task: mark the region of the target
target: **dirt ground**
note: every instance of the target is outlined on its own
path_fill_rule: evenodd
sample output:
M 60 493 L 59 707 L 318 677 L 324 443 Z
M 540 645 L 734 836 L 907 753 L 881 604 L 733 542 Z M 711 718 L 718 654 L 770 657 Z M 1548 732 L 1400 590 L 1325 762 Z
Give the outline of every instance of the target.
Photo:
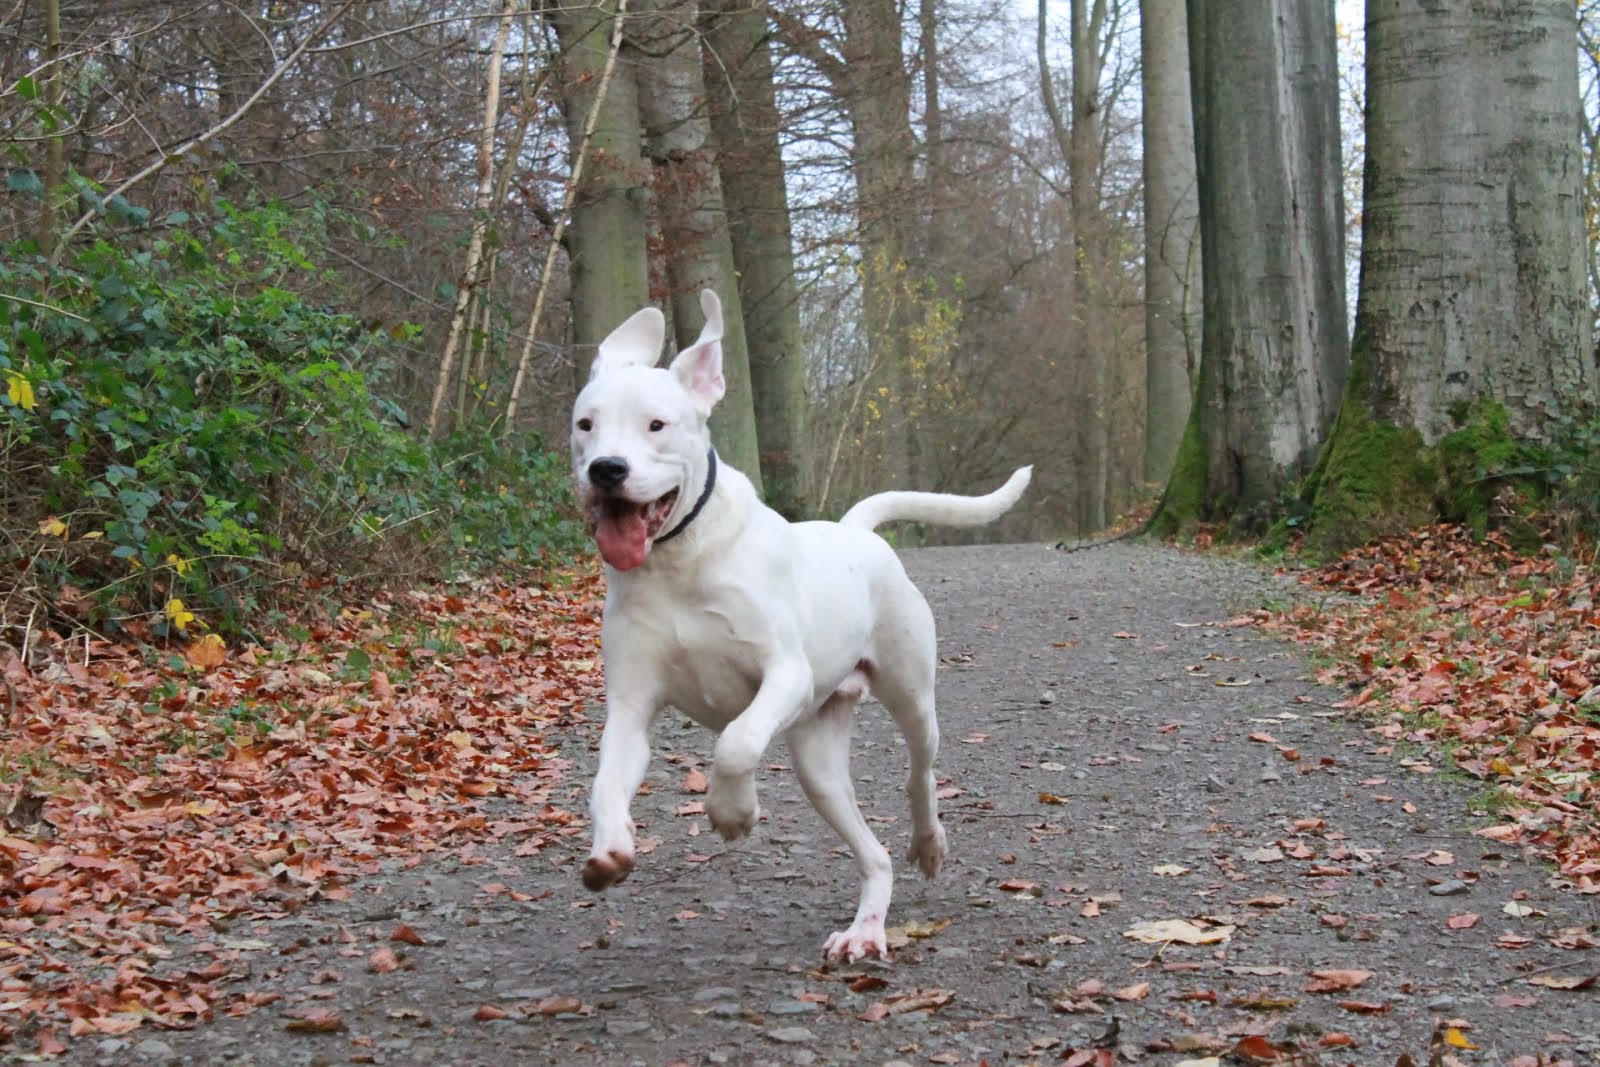
M 1252 566 L 1138 543 L 1068 553 L 1034 545 L 925 549 L 905 557 L 940 621 L 943 812 L 953 856 L 934 884 L 899 863 L 890 925 L 913 933 L 892 963 L 821 967 L 822 940 L 850 921 L 858 883 L 837 841 L 805 803 L 778 747 L 760 785 L 766 819 L 752 839 L 727 847 L 710 830 L 682 783 L 711 750 L 710 736 L 673 716 L 659 727 L 648 789 L 633 808 L 650 851 L 628 882 L 596 898 L 577 882 L 585 835 L 527 859 L 491 849 L 396 869 L 289 919 L 234 929 L 236 987 L 282 995 L 253 1014 L 185 1032 L 148 1031 L 75 1043 L 63 1062 L 225 1064 L 996 1064 L 1073 1062 L 1099 1041 L 1125 1061 L 1170 1065 L 1241 1050 L 1299 1049 L 1298 1063 L 1392 1065 L 1404 1053 L 1425 1065 L 1436 1025 L 1455 1024 L 1448 1051 L 1465 1064 L 1600 1062 L 1600 1008 L 1593 993 L 1531 983 L 1600 972 L 1592 951 L 1563 947 L 1596 930 L 1596 902 L 1553 886 L 1548 871 L 1471 832 L 1486 823 L 1481 788 L 1343 718 L 1295 652 L 1225 619 L 1296 591 Z M 868 702 L 859 712 L 855 764 L 863 808 L 898 860 L 907 842 L 901 744 L 881 708 Z M 595 725 L 564 739 L 573 766 L 567 803 L 581 811 L 600 729 Z M 1156 920 L 1184 920 L 1210 944 L 1147 943 L 1127 933 Z M 323 1010 L 339 1021 L 332 1033 L 289 1029 L 294 1017 Z M 388 946 L 399 966 L 374 969 L 369 957 Z M 403 924 L 421 944 L 390 940 Z

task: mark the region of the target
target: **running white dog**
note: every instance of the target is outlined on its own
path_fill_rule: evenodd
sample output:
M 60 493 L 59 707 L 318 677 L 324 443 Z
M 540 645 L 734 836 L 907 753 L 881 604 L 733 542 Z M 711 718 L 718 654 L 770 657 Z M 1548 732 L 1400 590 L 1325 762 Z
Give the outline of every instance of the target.
M 1031 467 L 1017 470 L 1000 490 L 982 497 L 906 492 L 883 493 L 856 504 L 840 522 L 789 523 L 763 504 L 747 478 L 717 460 L 706 419 L 724 394 L 721 306 L 709 289 L 700 298 L 707 321 L 698 340 L 663 369 L 656 367 L 666 333 L 663 314 L 651 307 L 634 314 L 601 343 L 588 383 L 574 405 L 572 433 L 575 478 L 607 572 L 603 631 L 608 709 L 591 801 L 593 846 L 581 877 L 595 891 L 626 879 L 635 862 L 635 828 L 629 806 L 646 773 L 649 729 L 659 710 L 670 705 L 719 735 L 704 809 L 713 827 L 727 840 L 749 834 L 760 818 L 753 774 L 774 737 L 783 732 L 800 783 L 815 808 L 848 844 L 863 882 L 852 926 L 828 938 L 823 949 L 830 959 L 886 958 L 885 919 L 892 891 L 891 861 L 858 810 L 849 765 L 852 709 L 870 689 L 889 711 L 909 746 L 910 857 L 932 879 L 946 857 L 946 839 L 936 811 L 935 629 L 929 609 L 892 549 L 871 530 L 891 519 L 972 526 L 994 520 L 1017 502 L 1031 478 Z

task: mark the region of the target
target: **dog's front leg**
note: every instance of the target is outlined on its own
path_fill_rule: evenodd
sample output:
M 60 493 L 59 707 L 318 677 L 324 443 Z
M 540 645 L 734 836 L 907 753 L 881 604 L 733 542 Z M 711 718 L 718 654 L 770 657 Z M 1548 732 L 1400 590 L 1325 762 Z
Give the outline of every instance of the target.
M 726 839 L 733 840 L 752 832 L 760 816 L 754 783 L 754 769 L 775 736 L 795 721 L 812 698 L 813 678 L 809 665 L 802 659 L 782 659 L 766 666 L 760 687 L 750 705 L 723 730 L 715 747 L 712 780 L 705 804 L 706 814 L 714 829 Z
M 608 695 L 607 719 L 601 737 L 599 764 L 592 790 L 590 807 L 593 838 L 591 853 L 583 868 L 582 881 L 589 890 L 600 891 L 627 878 L 635 863 L 635 833 L 630 804 L 644 777 L 649 757 L 649 728 L 657 709 L 650 702 Z

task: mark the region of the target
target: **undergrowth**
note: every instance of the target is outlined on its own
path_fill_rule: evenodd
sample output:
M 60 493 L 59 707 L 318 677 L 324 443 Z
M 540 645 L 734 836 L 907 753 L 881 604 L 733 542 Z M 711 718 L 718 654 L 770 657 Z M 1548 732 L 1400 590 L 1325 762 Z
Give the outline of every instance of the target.
M 237 629 L 262 608 L 304 599 L 306 592 L 537 564 L 580 543 L 562 461 L 531 436 L 503 438 L 475 424 L 432 442 L 410 431 L 405 411 L 384 389 L 391 358 L 415 329 L 368 330 L 350 314 L 311 302 L 318 213 L 269 203 L 245 208 L 217 200 L 207 215 L 182 213 L 85 244 L 53 265 L 26 243 L 0 248 L 0 366 L 0 630 L 73 626 L 163 634 L 198 628 Z

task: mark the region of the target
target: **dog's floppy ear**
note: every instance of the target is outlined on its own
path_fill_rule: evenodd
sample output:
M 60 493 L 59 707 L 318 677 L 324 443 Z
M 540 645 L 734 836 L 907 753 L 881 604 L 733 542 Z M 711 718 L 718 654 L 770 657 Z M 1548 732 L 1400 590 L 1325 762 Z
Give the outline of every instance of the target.
M 695 400 L 703 414 L 708 414 L 725 393 L 722 346 L 723 318 L 720 302 L 713 290 L 702 290 L 700 301 L 707 320 L 699 337 L 694 344 L 677 355 L 671 365 L 672 373 Z
M 665 318 L 661 311 L 653 307 L 647 307 L 635 313 L 614 330 L 600 343 L 596 357 L 591 366 L 589 380 L 592 381 L 604 373 L 626 366 L 635 365 L 653 366 L 659 359 L 665 336 Z

